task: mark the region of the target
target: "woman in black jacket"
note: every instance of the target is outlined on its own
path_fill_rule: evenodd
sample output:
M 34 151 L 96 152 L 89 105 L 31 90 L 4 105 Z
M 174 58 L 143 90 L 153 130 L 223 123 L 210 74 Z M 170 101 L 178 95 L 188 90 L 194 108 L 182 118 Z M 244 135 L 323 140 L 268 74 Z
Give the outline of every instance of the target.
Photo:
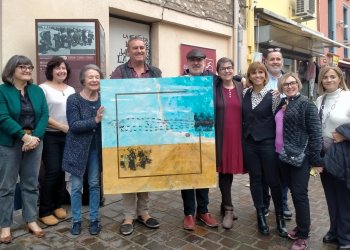
M 275 128 L 274 113 L 280 101 L 280 95 L 273 95 L 271 91 L 266 87 L 268 80 L 268 73 L 266 67 L 261 62 L 254 62 L 249 67 L 247 73 L 248 84 L 253 86 L 251 88 L 245 89 L 243 93 L 242 111 L 243 117 L 243 149 L 244 165 L 248 171 L 250 179 L 250 187 L 254 205 L 257 211 L 257 217 L 258 229 L 261 234 L 266 235 L 270 234 L 264 212 L 265 208 L 263 200 L 263 177 L 270 188 L 275 208 L 277 229 L 280 237 L 287 237 L 287 233 L 283 216 L 282 193 L 280 182 L 280 178 L 275 151 Z
M 278 88 L 281 93 L 285 94 L 287 104 L 282 121 L 282 130 L 283 134 L 282 141 L 282 147 L 279 156 L 279 164 L 282 177 L 286 182 L 291 191 L 293 203 L 295 208 L 297 226 L 290 232 L 288 233 L 288 237 L 294 240 L 292 249 L 307 249 L 307 240 L 310 229 L 310 210 L 308 194 L 308 188 L 310 165 L 321 168 L 323 167 L 323 161 L 320 156 L 322 139 L 321 134 L 321 126 L 316 107 L 313 102 L 309 101 L 307 97 L 301 95 L 300 92 L 302 85 L 298 77 L 295 73 L 286 73 L 279 79 Z M 305 154 L 301 160 L 299 164 L 296 159 Z

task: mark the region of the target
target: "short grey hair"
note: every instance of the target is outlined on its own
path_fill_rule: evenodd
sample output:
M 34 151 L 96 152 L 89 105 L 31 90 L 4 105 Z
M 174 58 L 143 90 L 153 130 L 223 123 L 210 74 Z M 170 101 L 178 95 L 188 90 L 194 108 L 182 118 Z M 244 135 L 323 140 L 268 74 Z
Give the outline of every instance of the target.
M 103 74 L 101 70 L 97 65 L 93 64 L 89 64 L 87 65 L 86 65 L 82 68 L 80 72 L 79 79 L 80 83 L 83 85 L 85 80 L 85 75 L 86 71 L 90 70 L 94 70 L 98 72 L 100 76 L 100 79 L 103 79 L 104 78 Z

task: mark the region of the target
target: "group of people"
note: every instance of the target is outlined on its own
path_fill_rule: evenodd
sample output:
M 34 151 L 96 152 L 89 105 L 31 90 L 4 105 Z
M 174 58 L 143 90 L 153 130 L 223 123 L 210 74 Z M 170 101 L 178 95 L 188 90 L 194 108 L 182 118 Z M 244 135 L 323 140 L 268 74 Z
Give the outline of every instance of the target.
M 322 242 L 339 244 L 339 249 L 350 249 L 350 216 L 346 209 L 350 207 L 350 158 L 348 153 L 350 148 L 350 95 L 341 70 L 335 66 L 324 66 L 319 73 L 319 97 L 315 104 L 300 93 L 302 85 L 296 73 L 282 73 L 283 57 L 279 48 L 268 49 L 265 64 L 255 61 L 248 67 L 246 83 L 234 74 L 234 62 L 225 56 L 217 61 L 217 75 L 205 70 L 205 54 L 200 49 L 194 49 L 187 53 L 187 68 L 182 75 L 197 76 L 213 76 L 213 84 L 215 119 L 216 161 L 218 181 L 222 199 L 220 209 L 222 217 L 222 226 L 226 229 L 232 228 L 234 220 L 238 218 L 232 202 L 232 185 L 234 175 L 248 172 L 250 180 L 250 189 L 257 217 L 257 229 L 263 235 L 271 234 L 266 218 L 269 213 L 270 191 L 275 211 L 277 235 L 294 240 L 291 249 L 307 249 L 310 226 L 310 210 L 308 194 L 308 183 L 311 169 L 321 175 L 330 217 L 330 228 Z M 37 224 L 38 177 L 41 159 L 44 167 L 44 175 L 40 183 L 39 219 L 46 225 L 56 225 L 59 219 L 67 218 L 67 213 L 62 207 L 65 184 L 65 171 L 71 175 L 71 195 L 72 235 L 79 235 L 82 229 L 81 206 L 84 173 L 88 175 L 90 220 L 89 231 L 92 236 L 100 233 L 99 214 L 101 162 L 101 125 L 104 109 L 101 105 L 99 91 L 103 74 L 96 65 L 85 65 L 80 73 L 81 92 L 77 93 L 67 83 L 70 73 L 69 65 L 60 57 L 52 57 L 46 68 L 46 81 L 38 86 L 32 83 L 33 64 L 27 57 L 15 55 L 10 59 L 3 70 L 2 77 L 4 84 L 0 85 L 0 198 L 0 214 L 1 242 L 9 244 L 12 240 L 11 230 L 15 187 L 18 177 L 22 196 L 22 215 L 29 231 L 39 238 L 46 234 Z M 161 70 L 146 63 L 146 48 L 143 40 L 137 36 L 128 40 L 127 53 L 130 58 L 128 62 L 117 67 L 112 73 L 111 79 L 130 78 L 153 78 L 162 76 Z M 123 220 L 119 229 L 122 235 L 133 234 L 135 220 L 148 228 L 157 229 L 161 225 L 149 212 L 149 192 L 123 194 Z M 217 227 L 220 222 L 208 211 L 209 197 L 209 188 L 181 190 L 184 211 L 183 228 L 187 230 L 195 230 L 197 218 L 209 227 Z M 289 187 L 294 206 L 296 227 L 287 232 L 285 220 L 290 220 L 292 216 L 287 203 Z
M 71 210 L 73 224 L 70 232 L 74 235 L 80 234 L 81 228 L 82 185 L 84 172 L 88 172 L 90 219 L 89 231 L 92 236 L 99 233 L 101 228 L 99 222 L 101 155 L 101 121 L 104 108 L 100 106 L 99 87 L 103 75 L 101 71 L 96 65 L 90 64 L 83 67 L 80 73 L 80 81 L 83 87 L 80 93 L 75 93 L 74 89 L 66 84 L 70 74 L 69 64 L 61 57 L 54 57 L 48 62 L 45 73 L 48 80 L 38 86 L 32 82 L 32 73 L 34 66 L 30 59 L 21 55 L 15 55 L 9 59 L 3 70 L 2 75 L 3 84 L 0 85 L 0 186 L 0 212 L 1 242 L 7 244 L 12 241 L 11 226 L 13 221 L 14 196 L 17 179 L 21 190 L 22 208 L 22 216 L 30 233 L 39 238 L 45 236 L 44 232 L 37 223 L 37 204 L 40 190 L 39 219 L 46 225 L 56 225 L 59 219 L 67 218 L 67 212 L 62 206 L 66 189 L 65 182 L 65 172 L 70 173 L 71 183 Z M 41 162 L 43 162 L 44 172 L 39 185 L 38 179 Z

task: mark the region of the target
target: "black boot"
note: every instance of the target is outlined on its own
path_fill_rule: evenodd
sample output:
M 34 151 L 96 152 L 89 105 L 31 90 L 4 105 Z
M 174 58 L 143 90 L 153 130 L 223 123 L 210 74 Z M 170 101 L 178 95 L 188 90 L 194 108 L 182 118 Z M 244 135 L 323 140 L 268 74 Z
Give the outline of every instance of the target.
M 276 213 L 276 224 L 277 226 L 278 234 L 280 237 L 284 237 L 286 238 L 288 237 L 288 233 L 286 228 L 285 223 L 284 217 L 282 213 Z
M 258 230 L 261 234 L 265 235 L 269 235 L 269 228 L 267 224 L 266 219 L 264 212 L 264 211 L 265 210 L 261 209 L 257 211 L 257 216 Z

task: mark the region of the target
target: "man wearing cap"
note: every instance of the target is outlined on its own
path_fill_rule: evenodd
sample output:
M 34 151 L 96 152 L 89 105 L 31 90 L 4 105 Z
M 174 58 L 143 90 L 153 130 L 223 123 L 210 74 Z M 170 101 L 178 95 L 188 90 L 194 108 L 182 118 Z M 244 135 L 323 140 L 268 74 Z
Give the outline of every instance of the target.
M 268 48 L 267 53 L 265 64 L 268 71 L 269 77 L 269 81 L 267 84 L 268 89 L 277 90 L 278 82 L 279 78 L 284 74 L 282 70 L 284 62 L 282 54 L 280 48 Z M 291 220 L 292 216 L 292 212 L 289 210 L 288 203 L 288 188 L 287 183 L 283 182 L 281 183 L 282 187 L 283 209 L 283 215 L 285 220 Z M 269 189 L 268 185 L 264 182 L 265 183 L 263 188 L 264 192 L 265 215 L 268 215 L 270 200 Z
M 218 223 L 214 217 L 208 212 L 209 194 L 209 188 L 203 188 L 201 189 L 193 189 L 181 190 L 184 208 L 184 218 L 183 225 L 184 229 L 189 230 L 194 230 L 196 222 L 194 216 L 197 211 L 197 218 L 203 222 L 210 227 L 217 227 Z M 201 50 L 197 49 L 193 49 L 186 54 L 187 62 L 187 67 L 189 68 L 184 71 L 183 75 L 196 76 L 214 76 L 211 71 L 204 69 L 205 65 L 205 60 L 206 56 Z M 196 207 L 196 200 L 197 202 L 197 210 Z
M 161 70 L 153 66 L 146 64 L 146 50 L 144 42 L 141 37 L 131 37 L 127 44 L 127 53 L 130 58 L 128 62 L 118 66 L 111 75 L 111 79 L 130 78 L 152 78 L 161 77 Z M 147 227 L 153 229 L 159 228 L 159 222 L 149 215 L 149 192 L 140 192 L 138 193 L 131 193 L 123 194 L 123 209 L 124 219 L 120 227 L 120 233 L 123 235 L 130 235 L 133 231 L 133 224 L 137 212 L 137 221 Z

